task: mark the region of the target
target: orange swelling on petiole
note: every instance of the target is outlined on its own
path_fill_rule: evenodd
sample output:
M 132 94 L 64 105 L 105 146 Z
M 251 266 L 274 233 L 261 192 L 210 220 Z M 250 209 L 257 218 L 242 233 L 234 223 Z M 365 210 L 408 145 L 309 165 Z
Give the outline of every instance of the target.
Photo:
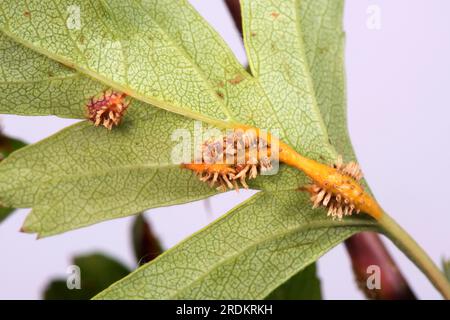
M 348 173 L 344 173 L 337 168 L 329 166 L 308 158 L 304 157 L 299 154 L 289 146 L 280 141 L 279 161 L 303 171 L 313 182 L 315 186 L 309 186 L 305 189 L 313 195 L 318 191 L 324 193 L 319 202 L 326 197 L 326 195 L 331 193 L 332 196 L 344 205 L 350 208 L 354 205 L 354 210 L 366 213 L 378 220 L 383 215 L 383 211 L 373 197 L 365 191 L 359 182 Z M 314 187 L 321 189 L 319 190 L 314 190 Z
M 268 150 L 278 147 L 278 153 L 274 153 L 280 162 L 296 168 L 302 171 L 312 180 L 312 184 L 299 189 L 310 193 L 315 208 L 321 205 L 328 208 L 328 215 L 339 219 L 347 215 L 351 215 L 354 211 L 358 213 L 362 211 L 378 220 L 383 215 L 383 211 L 374 198 L 364 190 L 358 180 L 362 177 L 359 167 L 356 163 L 343 164 L 340 157 L 334 166 L 329 166 L 303 156 L 298 153 L 288 145 L 267 133 L 249 126 L 238 125 L 234 127 L 234 131 L 254 132 L 246 137 L 258 145 L 263 141 Z M 266 160 L 260 158 L 258 149 L 257 158 L 250 162 L 246 156 L 247 164 L 239 165 L 220 163 L 188 163 L 181 166 L 196 172 L 202 181 L 209 181 L 213 186 L 218 180 L 222 188 L 237 188 L 235 181 L 238 177 L 242 185 L 246 188 L 245 178 L 255 178 L 258 170 L 263 170 L 269 167 Z

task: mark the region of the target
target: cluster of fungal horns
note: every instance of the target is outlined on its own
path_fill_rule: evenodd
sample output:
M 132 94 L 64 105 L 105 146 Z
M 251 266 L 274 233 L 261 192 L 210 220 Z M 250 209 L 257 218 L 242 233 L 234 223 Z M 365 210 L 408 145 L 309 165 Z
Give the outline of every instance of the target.
M 329 209 L 327 215 L 333 217 L 331 218 L 340 220 L 345 216 L 352 215 L 353 212 L 359 213 L 360 211 L 352 201 L 345 197 L 339 194 L 335 194 L 326 188 L 321 186 L 316 183 L 313 183 L 305 187 L 311 193 L 311 200 L 313 203 L 313 208 L 317 208 L 321 205 Z M 342 158 L 340 155 L 333 167 L 340 173 L 356 180 L 357 181 L 361 180 L 363 176 L 362 172 L 359 166 L 356 162 L 350 162 L 345 165 Z
M 239 189 L 239 182 L 243 188 L 249 188 L 246 179 L 254 179 L 258 174 L 272 169 L 272 163 L 270 157 L 271 150 L 267 143 L 267 140 L 263 139 L 253 130 L 236 129 L 218 138 L 211 138 L 206 140 L 201 147 L 201 159 L 197 159 L 192 163 L 183 164 L 184 167 L 195 171 L 201 181 L 206 182 L 222 191 L 229 189 Z
M 124 115 L 129 104 L 125 100 L 126 94 L 116 92 L 111 90 L 107 90 L 99 97 L 92 97 L 89 101 L 87 105 L 87 116 L 89 120 L 93 122 L 95 126 L 102 125 L 108 129 L 111 130 L 113 126 L 117 126 L 120 122 Z

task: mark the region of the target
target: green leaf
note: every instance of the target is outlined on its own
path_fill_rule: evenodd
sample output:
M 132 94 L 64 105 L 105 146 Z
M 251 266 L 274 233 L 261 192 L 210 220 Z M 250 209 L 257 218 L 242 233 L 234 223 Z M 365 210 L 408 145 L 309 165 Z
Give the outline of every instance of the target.
M 1 222 L 7 218 L 14 210 L 15 209 L 11 208 L 0 207 L 0 222 Z
M 33 206 L 32 213 L 27 217 L 23 229 L 28 232 L 38 232 L 40 236 L 47 236 L 105 220 L 137 213 L 149 208 L 176 204 L 201 199 L 217 192 L 201 182 L 187 170 L 181 170 L 178 164 L 174 164 L 171 159 L 173 148 L 179 141 L 171 142 L 171 134 L 177 129 L 195 130 L 192 121 L 177 115 L 153 108 L 147 108 L 137 101 L 135 108 L 129 112 L 124 122 L 112 132 L 94 127 L 86 122 L 74 125 L 45 140 L 14 153 L 0 165 L 0 183 L 2 204 L 23 207 Z
M 321 300 L 322 298 L 321 290 L 320 285 L 320 281 L 316 274 L 316 265 L 315 263 L 306 267 L 306 268 L 299 272 L 271 293 L 266 299 L 269 300 Z
M 81 288 L 79 289 L 69 289 L 67 285 L 67 279 L 56 279 L 51 281 L 43 293 L 43 298 L 46 300 L 87 300 L 91 298 L 99 292 L 106 288 L 111 284 L 127 275 L 130 271 L 123 264 L 108 256 L 100 253 L 93 253 L 88 255 L 78 256 L 73 259 L 73 264 L 79 267 L 80 272 Z
M 342 20 L 344 1 L 332 1 L 328 0 L 322 1 L 307 0 L 299 1 L 298 18 L 302 30 L 301 35 L 304 41 L 306 56 L 314 84 L 314 89 L 320 111 L 328 132 L 330 142 L 339 153 L 349 160 L 355 157 L 348 133 L 346 118 L 346 95 L 344 61 L 344 46 L 345 34 L 342 27 Z
M 233 120 L 268 129 L 280 129 L 280 136 L 296 147 L 302 146 L 314 156 L 331 156 L 326 135 L 313 93 L 313 89 L 304 58 L 296 58 L 303 49 L 300 39 L 292 38 L 289 46 L 280 47 L 277 55 L 258 48 L 267 58 L 260 71 L 253 68 L 252 72 L 258 72 L 257 77 L 251 77 L 240 65 L 220 38 L 185 1 L 127 2 L 117 0 L 105 2 L 71 1 L 48 1 L 44 4 L 37 1 L 19 1 L 12 4 L 5 4 L 0 16 L 0 29 L 11 39 L 104 83 L 109 86 L 153 105 L 213 124 L 224 125 Z M 289 23 L 290 15 L 295 15 L 296 6 L 289 4 L 291 12 L 272 26 L 274 36 L 283 35 L 285 28 L 295 33 L 295 23 Z M 68 8 L 78 6 L 82 15 L 82 28 L 78 30 L 67 28 Z M 260 47 L 259 43 L 270 43 L 274 46 L 277 41 L 262 32 L 253 38 L 254 47 Z M 289 73 L 287 66 L 295 68 L 297 77 L 283 77 L 283 72 Z M 252 65 L 256 65 L 257 55 L 251 48 L 250 58 Z M 291 93 L 280 95 L 280 89 Z M 23 15 L 24 10 L 30 14 Z
M 206 228 L 169 250 L 104 291 L 95 298 L 110 299 L 262 299 L 305 266 L 309 265 L 331 248 L 358 230 L 368 230 L 373 228 L 374 224 L 372 220 L 361 217 L 349 218 L 341 222 L 328 219 L 322 210 L 312 210 L 306 194 L 295 191 L 273 193 L 260 192 Z
M 449 282 L 450 282 L 450 260 L 443 260 L 443 267 L 444 273 L 446 276 Z
M 157 5 L 148 2 L 98 1 L 67 1 L 19 1 L 12 4 L 3 4 L 0 19 L 0 27 L 4 33 L 16 41 L 61 63 L 69 66 L 107 85 L 151 103 L 172 111 L 201 118 L 215 118 L 223 120 L 228 117 L 227 108 L 210 89 L 203 72 L 163 27 L 159 23 L 155 9 L 164 6 L 171 6 L 171 0 Z M 70 26 L 69 19 L 80 19 L 80 28 Z M 174 84 L 179 90 L 173 89 Z
M 105 90 L 106 86 L 90 79 L 17 43 L 0 33 L 0 78 L 0 113 L 7 114 L 32 115 L 54 115 L 72 118 L 83 118 L 86 112 L 84 106 L 89 98 Z
M 149 93 L 150 99 L 126 91 L 147 102 L 157 97 L 150 94 L 160 91 L 149 90 L 153 85 L 163 86 L 165 100 L 176 101 L 180 98 L 179 88 L 188 88 L 196 81 L 205 88 L 192 99 L 182 91 L 183 101 L 203 108 L 207 117 L 219 115 L 215 106 L 234 108 L 236 121 L 257 125 L 262 128 L 279 129 L 281 135 L 308 156 L 329 160 L 335 157 L 313 95 L 312 83 L 304 59 L 297 59 L 295 53 L 303 51 L 302 42 L 296 33 L 291 34 L 293 49 L 287 46 L 288 54 L 273 54 L 266 57 L 267 66 L 258 70 L 253 67 L 256 77 L 250 76 L 237 62 L 218 35 L 184 1 L 175 6 L 174 1 L 162 1 L 156 7 L 145 1 L 146 10 L 123 8 L 122 2 L 112 1 L 107 4 L 79 2 L 84 17 L 92 16 L 103 25 L 85 20 L 86 25 L 80 30 L 68 30 L 64 19 L 54 17 L 51 12 L 65 12 L 69 3 L 48 1 L 45 10 L 36 10 L 32 1 L 30 5 L 5 5 L 5 10 L 0 16 L 0 28 L 11 38 L 50 58 L 65 63 L 94 78 L 101 80 L 108 74 L 112 77 L 106 83 L 117 89 L 139 69 L 124 66 L 139 60 L 139 66 L 157 73 L 164 65 L 172 71 L 174 60 L 178 69 L 186 63 L 195 71 L 194 75 L 184 72 L 179 84 L 172 82 L 139 81 L 139 86 L 132 81 L 128 84 Z M 2 203 L 22 207 L 32 206 L 33 210 L 24 226 L 24 230 L 46 236 L 109 219 L 132 214 L 153 207 L 181 203 L 206 197 L 215 193 L 193 179 L 191 174 L 180 170 L 168 161 L 172 147 L 169 133 L 178 128 L 187 128 L 192 132 L 194 125 L 192 121 L 154 109 L 144 103 L 134 100 L 123 125 L 110 134 L 84 123 L 77 124 L 46 140 L 29 148 L 0 167 L 0 187 Z M 290 168 L 282 167 L 279 175 L 258 178 L 252 187 L 268 190 L 294 189 L 307 181 L 302 174 Z M 103 62 L 114 66 L 113 70 L 128 70 L 125 74 L 118 73 L 110 74 L 93 53 L 87 39 L 97 39 L 99 43 L 109 43 L 112 37 L 118 37 L 116 45 L 122 45 L 128 59 L 120 54 Z M 106 26 L 117 23 L 116 12 L 120 11 L 122 16 L 132 15 L 131 9 L 136 10 L 137 21 L 142 18 L 149 23 L 126 27 L 133 36 L 131 40 L 124 41 L 120 36 L 107 31 Z M 277 34 L 282 35 L 282 28 L 297 30 L 295 24 L 291 23 L 288 16 L 280 16 L 273 24 Z M 262 32 L 247 45 L 252 51 L 252 61 L 257 59 L 255 51 L 259 43 L 275 42 Z M 171 63 L 167 62 L 164 54 L 150 49 L 164 42 L 166 47 L 172 47 L 176 55 L 170 57 Z M 298 80 L 282 77 L 278 70 L 285 70 L 287 62 L 298 69 Z M 150 33 L 153 41 L 147 43 L 150 56 L 144 59 L 140 56 L 144 50 L 131 50 L 140 47 Z M 86 42 L 80 49 L 71 39 L 64 39 L 62 34 L 83 37 Z M 54 33 L 56 42 L 49 43 L 46 37 L 30 37 L 30 33 Z M 185 110 L 187 105 L 181 103 L 177 112 L 194 117 L 194 109 Z M 46 30 L 36 29 L 33 24 L 44 19 L 48 21 Z M 197 99 L 207 93 L 215 98 L 213 104 L 205 97 L 199 105 Z M 192 29 L 181 26 L 179 16 L 185 16 Z M 21 15 L 17 17 L 18 8 L 27 8 L 30 17 Z M 290 14 L 296 15 L 297 8 L 292 2 Z M 271 20 L 269 8 L 262 13 Z M 156 62 L 151 58 L 154 54 L 162 55 Z M 271 72 L 277 77 L 275 82 L 267 73 Z M 194 80 L 197 75 L 202 77 L 202 83 Z M 280 90 L 286 90 L 287 94 L 280 94 Z M 211 57 L 210 52 L 219 53 Z
M 324 215 L 310 209 L 307 197 L 295 191 L 280 192 L 261 192 L 223 218 L 120 281 L 100 294 L 97 298 L 225 298 L 262 298 L 332 247 L 354 233 L 364 229 L 363 219 L 347 219 L 341 223 L 331 226 Z M 283 64 L 294 63 L 282 51 L 285 44 L 296 42 L 288 37 L 292 34 L 305 41 L 305 48 L 297 47 L 298 52 L 310 51 L 320 43 L 327 51 L 314 50 L 305 56 L 309 61 L 315 90 L 321 87 L 320 83 L 326 83 L 328 88 L 312 105 L 320 101 L 322 113 L 332 112 L 345 121 L 345 95 L 338 90 L 343 87 L 342 42 L 341 15 L 342 3 L 334 1 L 303 1 L 304 7 L 299 8 L 295 2 L 284 2 L 277 7 L 267 1 L 250 2 L 243 1 L 244 35 L 251 62 L 252 72 L 257 75 L 268 73 L 268 86 L 278 71 L 282 70 Z M 345 123 L 340 123 L 339 128 L 332 131 L 332 140 L 346 139 Z M 272 19 L 287 17 L 291 24 L 282 26 L 291 32 L 278 31 Z M 317 37 L 304 37 L 299 28 L 306 33 L 315 32 Z M 328 52 L 327 59 L 320 61 L 319 53 Z M 155 286 L 150 292 L 145 292 L 145 283 Z M 321 17 L 324 22 L 319 24 L 313 17 Z M 302 12 L 311 19 L 300 19 Z M 331 54 L 337 54 L 337 59 L 331 59 Z M 351 150 L 347 145 L 342 151 Z M 275 83 L 284 81 L 277 78 Z M 277 88 L 269 88 L 271 93 Z M 328 128 L 333 125 L 327 121 Z M 279 41 L 271 41 L 272 37 Z
M 337 158 L 335 149 L 349 157 L 351 150 L 346 133 L 341 23 L 342 1 L 331 0 L 285 1 L 242 1 L 243 31 L 251 74 L 243 69 L 220 38 L 185 1 L 81 1 L 19 1 L 4 4 L 0 13 L 0 30 L 10 39 L 109 87 L 126 93 L 134 98 L 123 125 L 110 133 L 85 123 L 75 125 L 42 142 L 18 152 L 0 166 L 1 202 L 17 206 L 32 206 L 33 210 L 24 224 L 27 231 L 50 235 L 105 220 L 136 213 L 151 207 L 182 203 L 205 197 L 215 193 L 170 162 L 170 133 L 177 128 L 185 128 L 192 132 L 195 118 L 213 126 L 226 127 L 236 121 L 279 132 L 279 137 L 304 155 L 328 163 Z M 300 172 L 283 166 L 278 175 L 257 178 L 252 187 L 264 190 L 213 224 L 139 269 L 102 293 L 101 298 L 263 298 L 341 241 L 358 231 L 373 229 L 373 220 L 355 216 L 339 223 L 328 219 L 322 210 L 311 210 L 308 196 L 295 190 L 307 181 Z M 76 5 L 82 13 L 82 28 L 67 28 L 69 5 Z M 167 110 L 156 110 L 148 104 Z M 173 112 L 192 119 L 165 112 Z

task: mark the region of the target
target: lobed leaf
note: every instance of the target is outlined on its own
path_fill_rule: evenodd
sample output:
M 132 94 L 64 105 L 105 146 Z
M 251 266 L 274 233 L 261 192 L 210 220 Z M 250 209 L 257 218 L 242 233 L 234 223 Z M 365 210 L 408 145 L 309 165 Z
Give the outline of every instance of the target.
M 17 43 L 0 33 L 0 78 L 0 113 L 7 114 L 32 115 L 53 115 L 71 118 L 83 118 L 86 112 L 84 107 L 89 98 L 105 90 L 106 86 L 58 63 Z
M 54 12 L 64 12 L 65 2 L 48 1 L 43 9 L 32 0 L 28 6 L 20 2 L 5 5 L 0 17 L 0 29 L 11 38 L 48 57 L 70 65 L 82 73 L 99 80 L 109 76 L 108 84 L 119 89 L 125 83 L 141 94 L 147 93 L 150 100 L 157 98 L 150 89 L 157 78 L 139 85 L 129 79 L 137 76 L 139 69 L 126 67 L 137 62 L 143 68 L 159 72 L 163 65 L 172 68 L 164 53 L 152 51 L 153 46 L 164 46 L 181 54 L 169 57 L 178 67 L 187 61 L 202 79 L 203 96 L 208 90 L 220 106 L 235 114 L 236 121 L 254 124 L 262 128 L 279 129 L 282 136 L 310 156 L 323 159 L 332 159 L 334 155 L 313 94 L 314 90 L 304 57 L 298 59 L 294 53 L 304 49 L 298 33 L 291 33 L 293 47 L 282 48 L 287 54 L 274 55 L 272 59 L 265 58 L 266 69 L 276 75 L 276 79 L 271 79 L 268 72 L 259 72 L 252 78 L 237 62 L 218 35 L 185 2 L 161 1 L 157 5 L 149 1 L 142 2 L 143 9 L 117 1 L 92 3 L 85 1 L 77 2 L 83 15 L 83 28 L 76 30 L 68 29 L 64 18 L 52 16 Z M 186 127 L 189 120 L 161 111 L 157 112 L 145 103 L 133 99 L 125 123 L 110 134 L 84 123 L 73 126 L 41 143 L 37 144 L 0 166 L 0 187 L 2 203 L 19 207 L 34 207 L 24 226 L 24 230 L 38 233 L 42 236 L 58 233 L 108 219 L 128 215 L 157 206 L 183 203 L 211 195 L 213 192 L 167 161 L 174 144 L 169 142 L 169 131 Z M 259 178 L 251 185 L 255 188 L 274 191 L 294 189 L 308 181 L 298 171 L 282 166 L 279 175 Z M 259 43 L 274 43 L 285 27 L 292 31 L 297 30 L 291 19 L 297 17 L 295 3 L 291 3 L 290 11 L 276 19 L 271 18 L 269 5 L 260 13 L 272 23 L 275 34 L 273 39 L 267 38 L 263 31 L 246 42 L 255 57 Z M 164 86 L 165 99 L 175 102 L 180 94 L 188 105 L 197 105 L 198 96 L 191 100 L 182 91 L 196 79 L 185 70 L 181 83 L 157 81 L 158 86 Z M 53 68 L 65 74 L 69 70 L 53 61 L 46 61 L 41 54 L 32 57 L 40 62 L 34 63 L 37 75 L 45 75 L 46 69 Z M 112 38 L 116 39 L 123 53 L 108 60 L 102 53 L 92 54 Z M 277 69 L 290 64 L 300 77 L 294 82 L 279 75 Z M 214 114 L 220 121 L 220 114 L 202 98 L 201 104 L 207 118 Z M 136 19 L 147 23 L 121 24 L 122 19 L 139 8 Z M 83 93 L 68 101 L 74 105 L 93 92 L 79 91 Z M 197 110 L 191 109 L 186 114 L 186 104 L 181 103 L 177 112 L 190 116 Z M 102 63 L 116 66 L 111 69 L 127 72 L 111 75 Z M 84 44 L 79 43 L 61 34 L 77 36 Z M 159 158 L 157 167 L 146 159 L 150 157 Z M 136 37 L 144 34 L 152 34 L 152 41 Z M 54 34 L 53 42 L 38 34 Z M 89 46 L 88 39 L 98 40 L 97 46 Z M 43 31 L 34 25 L 44 19 L 51 23 L 39 24 Z M 17 15 L 25 7 L 29 15 Z M 142 58 L 141 53 L 150 51 L 150 57 Z M 52 104 L 48 101 L 48 108 L 43 112 L 51 112 Z M 96 22 L 84 21 L 91 16 L 96 18 Z M 254 25 L 256 29 L 265 27 L 264 23 Z M 75 115 L 80 109 L 68 109 Z M 179 24 L 180 16 L 185 17 L 185 22 Z M 137 38 L 124 37 L 127 32 Z M 118 34 L 111 34 L 111 25 Z M 92 81 L 81 75 L 82 81 Z M 29 55 L 31 50 L 21 47 Z M 158 62 L 151 58 L 158 54 Z M 119 10 L 122 18 L 116 17 Z
M 101 253 L 92 253 L 87 255 L 77 256 L 73 258 L 73 265 L 78 266 L 80 273 L 80 288 L 76 289 L 69 289 L 67 282 L 71 279 L 54 279 L 48 284 L 43 293 L 43 299 L 48 300 L 87 300 L 91 298 L 114 282 L 125 276 L 130 272 L 127 267 L 115 259 Z
M 4 205 L 19 207 L 33 207 L 33 211 L 27 218 L 23 227 L 24 231 L 38 233 L 42 237 L 70 230 L 108 219 L 134 214 L 152 207 L 164 206 L 196 200 L 214 194 L 215 190 L 197 180 L 189 171 L 180 169 L 179 164 L 174 164 L 171 158 L 173 149 L 178 142 L 172 142 L 172 135 L 175 129 L 185 129 L 189 132 L 194 130 L 193 121 L 177 115 L 153 108 L 145 108 L 141 102 L 135 101 L 136 105 L 130 112 L 120 127 L 112 131 L 97 128 L 86 122 L 76 124 L 47 139 L 16 152 L 3 162 L 0 168 L 0 198 Z
M 313 263 L 292 277 L 290 279 L 275 290 L 268 296 L 265 298 L 268 300 L 321 300 L 322 296 L 320 284 L 320 281 L 316 273 L 316 265 L 317 264 Z
M 50 235 L 108 219 L 136 213 L 152 207 L 182 203 L 205 197 L 214 193 L 186 171 L 182 171 L 169 160 L 171 148 L 170 133 L 177 128 L 193 129 L 193 118 L 223 128 L 237 122 L 279 132 L 280 137 L 304 155 L 328 163 L 336 157 L 335 148 L 348 157 L 352 156 L 345 124 L 345 103 L 343 69 L 342 1 L 329 0 L 279 1 L 242 1 L 243 31 L 251 72 L 247 73 L 237 62 L 221 39 L 185 1 L 52 1 L 21 1 L 1 4 L 0 30 L 12 41 L 68 67 L 100 84 L 133 96 L 132 106 L 123 124 L 111 133 L 84 123 L 70 127 L 44 141 L 16 153 L 0 166 L 0 200 L 5 204 L 34 207 L 24 226 L 27 231 Z M 100 294 L 101 298 L 263 298 L 338 243 L 358 231 L 375 229 L 373 220 L 355 216 L 342 222 L 330 221 L 321 210 L 312 210 L 307 195 L 294 190 L 308 180 L 299 172 L 282 166 L 279 175 L 258 178 L 252 186 L 264 190 L 211 225 L 139 269 Z M 83 17 L 80 29 L 69 28 L 67 7 L 77 5 Z M 70 105 L 77 105 L 86 92 L 68 99 Z M 50 100 L 45 108 L 51 112 L 52 104 Z M 166 110 L 156 110 L 149 104 Z
M 293 191 L 278 192 L 260 192 L 245 203 L 230 212 L 223 218 L 164 254 L 154 261 L 142 267 L 100 294 L 97 298 L 115 299 L 130 298 L 188 298 L 192 299 L 213 298 L 227 299 L 264 298 L 271 292 L 335 245 L 354 233 L 371 228 L 373 222 L 356 217 L 337 223 L 329 220 L 318 210 L 312 210 L 306 195 Z M 243 1 L 244 35 L 253 73 L 267 79 L 268 92 L 276 94 L 277 89 L 271 81 L 274 77 L 281 86 L 287 102 L 297 88 L 298 99 L 303 90 L 309 90 L 309 94 L 313 94 L 324 85 L 328 88 L 319 96 L 312 97 L 308 104 L 314 106 L 320 101 L 322 112 L 345 120 L 345 95 L 340 91 L 343 86 L 343 73 L 341 17 L 342 3 L 334 1 L 303 1 L 299 7 L 299 2 Z M 305 82 L 296 83 L 278 70 L 284 66 L 293 67 L 296 63 L 303 67 L 309 85 L 305 87 Z M 345 123 L 340 123 L 339 127 L 332 131 L 334 141 L 344 139 L 344 145 L 348 142 Z M 283 45 L 288 44 L 288 52 L 292 43 L 297 44 L 297 52 L 307 52 L 292 61 L 290 55 L 285 53 Z M 320 59 L 319 50 L 310 51 L 319 44 L 325 46 L 329 53 L 326 59 Z M 321 17 L 325 23 L 318 24 L 312 17 Z M 280 31 L 276 21 L 282 19 L 280 23 L 287 32 Z M 305 65 L 307 61 L 313 64 L 311 73 Z M 308 15 L 312 20 L 301 19 L 300 15 Z M 303 37 L 304 32 L 318 36 Z M 332 59 L 331 52 L 337 52 L 337 58 Z M 351 150 L 351 146 L 345 146 L 342 151 Z M 277 46 L 283 48 L 277 53 Z M 292 220 L 287 217 L 292 213 Z
M 306 266 L 318 259 L 321 255 L 356 231 L 370 229 L 375 225 L 372 220 L 360 218 L 350 218 L 342 222 L 334 221 L 326 217 L 322 210 L 312 210 L 306 194 L 295 191 L 273 193 L 260 192 L 215 222 L 118 282 L 101 293 L 95 298 L 111 299 L 261 299 L 268 295 L 277 283 L 282 283 Z

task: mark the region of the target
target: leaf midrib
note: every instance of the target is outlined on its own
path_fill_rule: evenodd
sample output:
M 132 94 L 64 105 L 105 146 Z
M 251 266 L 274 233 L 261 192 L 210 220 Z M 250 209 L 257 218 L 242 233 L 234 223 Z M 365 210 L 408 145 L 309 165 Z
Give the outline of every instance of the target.
M 204 73 L 193 60 L 192 57 L 178 46 L 156 20 L 151 20 L 158 26 L 160 31 L 175 50 L 181 54 L 199 74 L 208 88 L 209 93 L 213 95 L 215 100 L 221 107 L 228 119 L 226 120 L 221 120 L 193 111 L 183 108 L 178 107 L 165 101 L 158 100 L 139 93 L 132 89 L 127 85 L 122 85 L 110 80 L 94 71 L 69 61 L 64 57 L 49 51 L 28 41 L 23 40 L 7 30 L 0 28 L 5 35 L 28 48 L 62 64 L 106 85 L 123 92 L 134 98 L 171 112 L 202 121 L 221 128 L 228 128 L 233 126 L 236 121 L 233 117 L 227 105 L 213 94 L 213 90 L 209 80 L 205 77 Z M 311 91 L 313 101 L 312 106 L 315 111 L 319 116 L 318 118 L 322 133 L 324 143 L 335 156 L 337 154 L 333 146 L 328 143 L 328 133 L 322 115 L 318 106 L 308 61 L 301 50 L 302 59 L 305 63 L 306 75 L 308 86 Z M 258 86 L 260 90 L 264 95 L 266 100 L 270 105 L 272 110 L 274 110 L 274 104 L 265 91 L 264 87 L 260 84 L 260 78 L 251 75 L 243 68 L 239 71 L 245 78 L 253 80 L 252 82 Z M 279 119 L 277 113 L 273 111 L 273 116 L 275 116 L 284 133 L 284 140 L 293 147 L 297 145 L 291 141 L 288 130 Z M 299 10 L 296 10 L 295 22 L 299 39 L 299 43 L 303 48 L 304 46 L 301 28 L 299 21 Z M 147 16 L 146 8 L 139 2 L 138 4 Z M 300 1 L 296 0 L 296 6 L 299 7 Z M 123 42 L 119 39 L 121 46 L 123 48 Z M 108 8 L 104 8 L 109 12 L 113 11 Z M 101 5 L 106 5 L 102 0 Z M 248 54 L 248 50 L 247 45 L 245 45 Z M 115 18 L 115 13 L 111 13 Z M 117 22 L 113 17 L 114 23 Z
M 192 66 L 197 72 L 201 77 L 206 85 L 209 89 L 208 91 L 210 95 L 214 97 L 215 101 L 221 106 L 222 110 L 227 117 L 227 122 L 234 122 L 236 121 L 232 115 L 231 111 L 228 107 L 222 100 L 218 99 L 211 85 L 211 81 L 206 77 L 203 70 L 199 68 L 197 63 L 194 61 L 192 56 L 187 53 L 184 49 L 180 48 L 178 44 L 173 41 L 171 37 L 160 24 L 156 19 L 151 19 L 159 28 L 160 32 L 165 36 L 167 40 L 177 52 L 181 54 L 184 58 L 190 62 Z M 148 15 L 146 7 L 143 7 L 141 2 L 137 2 L 137 3 L 145 13 L 147 15 Z M 247 73 L 242 67 L 242 73 Z
M 312 108 L 318 116 L 319 125 L 324 146 L 326 146 L 333 155 L 335 157 L 337 157 L 337 153 L 334 147 L 329 142 L 329 136 L 327 128 L 325 124 L 323 116 L 318 105 L 317 99 L 309 63 L 304 51 L 305 46 L 302 29 L 300 23 L 300 11 L 299 9 L 301 0 L 296 0 L 295 5 L 297 8 L 295 15 L 295 23 L 299 44 L 302 48 L 299 53 L 304 64 L 306 73 L 305 76 L 307 83 L 308 89 L 312 97 Z M 273 111 L 274 110 L 274 104 L 267 94 L 264 87 L 261 84 L 258 72 L 255 76 L 256 67 L 251 59 L 249 59 L 249 64 L 253 77 L 251 78 L 255 79 L 258 86 L 265 96 Z M 284 127 L 282 122 L 278 120 L 278 121 L 285 133 L 284 140 L 293 147 L 297 147 L 297 143 L 292 143 L 290 136 L 287 132 L 290 129 Z M 251 56 L 249 40 L 246 32 L 242 32 L 244 42 L 243 40 L 247 57 Z M 243 19 L 242 21 L 243 31 L 247 30 L 245 26 L 248 22 Z M 244 2 L 240 1 L 241 12 L 244 12 Z M 273 115 L 278 119 L 278 114 L 274 111 Z
M 41 47 L 36 46 L 32 43 L 24 40 L 18 37 L 14 34 L 0 27 L 0 31 L 9 38 L 24 46 L 49 58 L 60 63 L 85 75 L 118 91 L 123 92 L 136 99 L 177 114 L 204 122 L 222 128 L 227 128 L 231 127 L 231 122 L 229 122 L 210 117 L 200 113 L 189 110 L 185 108 L 180 108 L 172 104 L 143 95 L 128 87 L 124 86 L 112 81 L 106 77 L 99 74 L 89 69 L 79 66 L 79 65 L 69 61 L 65 57 L 53 53 Z
M 74 78 L 81 78 L 84 76 L 79 73 L 75 72 L 74 73 L 66 75 L 54 76 L 46 78 L 41 79 L 27 80 L 0 81 L 0 85 L 5 84 L 25 84 L 42 83 L 61 80 L 66 80 Z

